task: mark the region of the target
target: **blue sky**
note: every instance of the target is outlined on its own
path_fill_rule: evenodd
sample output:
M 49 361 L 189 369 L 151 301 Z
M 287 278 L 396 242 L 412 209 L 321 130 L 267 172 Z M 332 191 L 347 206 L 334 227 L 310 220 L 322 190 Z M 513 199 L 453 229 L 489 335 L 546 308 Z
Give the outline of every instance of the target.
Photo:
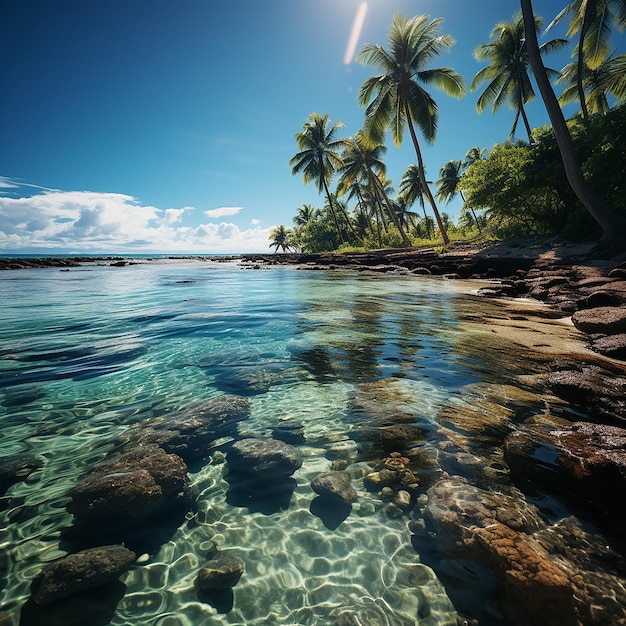
M 344 122 L 343 136 L 353 135 L 362 125 L 364 111 L 357 104 L 357 90 L 373 70 L 343 61 L 354 19 L 362 0 L 177 0 L 110 0 L 104 3 L 81 0 L 21 0 L 4 6 L 0 57 L 3 61 L 3 96 L 0 100 L 0 252 L 171 253 L 227 253 L 269 251 L 268 230 L 281 222 L 290 227 L 297 208 L 303 204 L 324 205 L 313 184 L 304 186 L 300 177 L 293 177 L 288 162 L 297 150 L 294 136 L 311 112 L 328 113 L 332 122 Z M 443 30 L 458 42 L 435 65 L 455 67 L 469 83 L 481 66 L 471 55 L 499 20 L 509 20 L 519 7 L 517 0 L 369 0 L 357 49 L 367 42 L 384 44 L 394 12 L 445 18 Z M 449 159 L 461 158 L 471 146 L 488 147 L 507 138 L 514 116 L 508 108 L 479 115 L 475 112 L 476 92 L 459 101 L 433 90 L 440 107 L 439 131 L 435 145 L 422 144 L 429 180 L 437 180 L 440 167 Z M 402 173 L 416 159 L 409 140 L 398 150 L 388 140 L 387 171 L 397 189 Z M 549 22 L 565 3 L 560 0 L 534 0 L 535 12 Z M 540 97 L 527 108 L 531 126 L 547 123 Z M 569 60 L 570 50 L 547 58 L 547 64 L 559 69 Z M 455 215 L 459 207 L 456 201 L 444 209 Z M 563 36 L 564 27 L 553 30 L 551 36 Z M 616 44 L 625 36 L 614 34 Z

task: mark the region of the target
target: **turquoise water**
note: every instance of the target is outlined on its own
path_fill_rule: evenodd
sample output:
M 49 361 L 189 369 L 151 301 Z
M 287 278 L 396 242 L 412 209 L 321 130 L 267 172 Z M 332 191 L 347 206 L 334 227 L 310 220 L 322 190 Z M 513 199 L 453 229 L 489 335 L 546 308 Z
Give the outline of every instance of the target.
M 246 271 L 235 264 L 162 260 L 119 268 L 96 265 L 67 270 L 41 269 L 0 273 L 0 411 L 2 456 L 29 452 L 43 463 L 24 480 L 11 486 L 2 500 L 0 542 L 2 553 L 0 607 L 13 621 L 30 595 L 29 584 L 46 563 L 67 553 L 62 534 L 72 525 L 67 493 L 83 475 L 117 449 L 121 435 L 142 420 L 183 410 L 186 406 L 225 393 L 245 396 L 250 402 L 250 416 L 238 425 L 238 437 L 268 437 L 281 422 L 296 422 L 303 427 L 305 441 L 299 447 L 304 458 L 285 506 L 271 509 L 232 503 L 221 441 L 217 441 L 203 462 L 189 466 L 190 483 L 196 489 L 196 506 L 174 524 L 152 519 L 146 535 L 162 530 L 158 542 L 148 541 L 137 565 L 122 577 L 126 592 L 111 605 L 111 625 L 157 624 L 161 626 L 212 624 L 335 624 L 347 611 L 371 625 L 456 624 L 458 615 L 443 584 L 411 544 L 410 515 L 393 515 L 377 493 L 365 489 L 362 477 L 370 471 L 356 433 L 395 412 L 434 432 L 439 408 L 466 388 L 494 379 L 493 364 L 481 359 L 481 351 L 464 348 L 464 320 L 491 305 L 470 296 L 468 284 L 400 275 L 369 276 L 281 269 Z M 226 606 L 200 599 L 192 583 L 213 541 L 244 559 L 245 573 Z M 339 460 L 351 475 L 359 497 L 349 515 L 335 528 L 314 512 L 311 480 Z M 437 455 L 436 446 L 425 443 L 423 453 Z

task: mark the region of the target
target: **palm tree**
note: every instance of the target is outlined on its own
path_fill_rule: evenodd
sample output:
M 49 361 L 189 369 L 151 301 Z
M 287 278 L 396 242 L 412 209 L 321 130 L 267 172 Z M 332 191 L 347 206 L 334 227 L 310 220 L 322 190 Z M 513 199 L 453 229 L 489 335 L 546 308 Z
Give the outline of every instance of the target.
M 606 57 L 594 70 L 585 62 L 582 75 L 582 81 L 584 108 L 580 106 L 583 118 L 590 113 L 606 113 L 610 107 L 608 97 L 612 96 L 620 101 L 626 99 L 626 53 L 615 57 Z M 561 71 L 561 76 L 557 82 L 566 84 L 565 88 L 559 97 L 559 102 L 564 105 L 580 99 L 578 65 L 577 61 L 566 65 Z
M 477 146 L 474 146 L 467 151 L 464 158 L 464 163 L 465 169 L 475 162 L 480 161 L 488 150 L 485 148 L 481 149 Z
M 434 85 L 450 95 L 461 97 L 465 94 L 465 81 L 461 75 L 449 67 L 429 69 L 428 65 L 433 58 L 450 49 L 454 43 L 452 36 L 440 34 L 441 18 L 430 21 L 429 16 L 423 15 L 410 18 L 396 14 L 393 18 L 388 37 L 388 50 L 379 45 L 367 44 L 358 52 L 357 59 L 365 66 L 379 68 L 383 73 L 366 79 L 359 90 L 359 104 L 366 107 L 365 128 L 374 141 L 382 142 L 386 130 L 391 129 L 392 139 L 397 147 L 401 144 L 405 128 L 408 127 L 416 154 L 418 170 L 425 193 L 435 215 L 444 243 L 450 243 L 434 199 L 426 181 L 424 164 L 415 129 L 416 124 L 428 141 L 434 142 L 438 123 L 437 103 L 422 85 Z
M 440 177 L 436 184 L 438 189 L 435 197 L 440 201 L 448 203 L 459 193 L 465 205 L 466 200 L 463 192 L 459 189 L 459 185 L 463 171 L 467 168 L 466 161 L 456 160 L 450 160 L 442 166 L 440 173 Z M 474 217 L 474 221 L 478 228 L 479 232 L 482 232 L 478 219 L 472 207 L 468 207 Z
M 313 208 L 313 206 L 309 204 L 303 204 L 302 206 L 297 208 L 297 215 L 293 218 L 293 222 L 298 226 L 304 226 L 308 223 L 315 218 L 316 212 L 317 210 Z
M 561 108 L 555 95 L 542 62 L 536 32 L 531 27 L 535 22 L 531 0 L 520 0 L 524 21 L 528 27 L 527 44 L 529 59 L 553 128 L 568 181 L 577 197 L 600 226 L 603 232 L 603 239 L 608 245 L 624 248 L 623 234 L 626 230 L 626 219 L 609 208 L 600 197 L 586 182 L 583 176 L 579 161 Z
M 339 223 L 328 186 L 334 173 L 342 166 L 340 152 L 346 143 L 344 139 L 335 139 L 335 135 L 338 129 L 345 125 L 341 122 L 335 123 L 329 128 L 328 114 L 321 116 L 314 112 L 306 120 L 302 130 L 298 132 L 295 136 L 299 151 L 289 162 L 292 167 L 292 175 L 302 173 L 305 184 L 315 180 L 319 193 L 325 192 L 326 196 L 340 240 L 345 241 L 344 235 Z
M 424 219 L 427 226 L 429 224 L 425 210 L 424 197 L 425 193 L 419 169 L 416 164 L 411 164 L 404 173 L 401 180 L 399 188 L 399 194 L 405 200 L 406 205 L 411 206 L 417 201 L 424 212 Z M 427 236 L 432 236 L 427 231 Z
M 382 144 L 369 140 L 363 132 L 359 131 L 356 135 L 346 141 L 342 158 L 343 162 L 338 183 L 338 187 L 341 192 L 356 182 L 366 182 L 372 191 L 374 198 L 386 207 L 388 216 L 398 229 L 405 245 L 409 247 L 411 242 L 406 233 L 394 210 L 384 184 L 381 180 L 385 173 L 385 165 L 382 158 L 387 148 Z
M 492 40 L 475 48 L 474 55 L 477 60 L 490 62 L 478 72 L 471 81 L 470 90 L 474 91 L 486 81 L 487 85 L 477 100 L 476 109 L 479 114 L 485 111 L 491 104 L 493 114 L 507 101 L 516 112 L 509 138 L 513 139 L 520 117 L 522 118 L 530 143 L 533 143 L 531 128 L 526 113 L 524 105 L 534 99 L 535 95 L 529 74 L 529 61 L 526 46 L 526 39 L 523 16 L 519 13 L 514 15 L 511 22 L 501 22 L 492 30 L 490 36 Z M 540 49 L 541 53 L 556 50 L 567 44 L 565 39 L 554 39 L 543 44 Z M 535 33 L 541 28 L 542 22 L 541 18 L 535 17 Z M 558 77 L 559 73 L 546 67 L 549 77 Z
M 626 26 L 626 0 L 573 0 L 558 14 L 547 28 L 546 32 L 564 17 L 569 14 L 570 20 L 569 28 L 566 34 L 571 37 L 580 32 L 579 40 L 575 50 L 576 60 L 576 83 L 583 119 L 588 121 L 588 111 L 584 87 L 586 69 L 595 70 L 599 68 L 610 53 L 609 35 L 611 26 L 614 22 L 619 30 L 623 30 Z
M 269 248 L 274 247 L 276 253 L 280 247 L 285 252 L 294 247 L 291 242 L 292 236 L 292 232 L 283 225 L 275 226 L 270 232 L 270 238 L 271 242 Z

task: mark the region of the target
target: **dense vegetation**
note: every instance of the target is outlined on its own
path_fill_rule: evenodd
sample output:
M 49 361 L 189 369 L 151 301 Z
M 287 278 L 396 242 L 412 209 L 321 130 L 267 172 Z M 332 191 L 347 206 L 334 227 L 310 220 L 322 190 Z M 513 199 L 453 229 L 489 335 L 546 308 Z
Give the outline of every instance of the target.
M 535 35 L 543 21 L 532 14 L 532 4 L 522 1 L 524 12 L 494 27 L 489 42 L 477 47 L 475 57 L 488 63 L 472 79 L 471 90 L 482 88 L 477 104 L 479 114 L 491 104 L 492 112 L 507 102 L 516 113 L 509 139 L 490 148 L 470 147 L 463 158 L 450 160 L 441 169 L 434 194 L 430 192 L 417 132 L 427 141 L 435 141 L 438 123 L 436 102 L 427 89 L 432 85 L 455 97 L 465 96 L 464 78 L 449 67 L 431 67 L 432 61 L 455 42 L 440 32 L 442 19 L 395 16 L 389 31 L 388 48 L 367 43 L 356 57 L 363 65 L 379 72 L 362 83 L 358 103 L 366 109 L 363 129 L 350 138 L 337 137 L 343 123 L 330 124 L 328 115 L 311 114 L 296 136 L 298 152 L 291 160 L 292 174 L 301 174 L 305 183 L 314 182 L 325 200 L 322 209 L 304 205 L 298 208 L 292 229 L 281 225 L 272 230 L 270 247 L 307 252 L 446 244 L 451 240 L 490 235 L 500 237 L 534 234 L 560 233 L 571 238 L 594 238 L 607 233 L 607 219 L 603 223 L 572 181 L 572 166 L 581 168 L 584 182 L 599 193 L 609 225 L 622 225 L 626 211 L 623 177 L 626 167 L 626 105 L 620 105 L 626 98 L 626 55 L 612 56 L 609 42 L 610 29 L 626 27 L 626 2 L 615 0 L 575 0 L 566 6 L 549 26 L 569 16 L 568 36 L 577 36 L 572 62 L 560 72 L 547 69 L 542 95 L 554 124 L 554 117 L 544 93 L 548 78 L 565 85 L 559 100 L 563 104 L 578 100 L 581 113 L 564 124 L 561 113 L 561 126 L 531 128 L 523 106 L 535 97 L 532 82 L 531 60 L 567 44 L 567 40 L 553 39 L 538 49 Z M 386 176 L 384 139 L 388 130 L 396 146 L 402 142 L 407 129 L 415 151 L 416 163 L 409 164 L 396 191 Z M 455 223 L 437 207 L 437 202 L 447 202 L 460 193 L 464 207 Z M 520 118 L 526 130 L 529 141 L 513 141 Z M 563 132 L 571 139 L 568 155 L 564 151 Z M 527 37 L 524 26 L 535 23 L 533 37 Z M 534 65 L 540 83 L 542 67 Z

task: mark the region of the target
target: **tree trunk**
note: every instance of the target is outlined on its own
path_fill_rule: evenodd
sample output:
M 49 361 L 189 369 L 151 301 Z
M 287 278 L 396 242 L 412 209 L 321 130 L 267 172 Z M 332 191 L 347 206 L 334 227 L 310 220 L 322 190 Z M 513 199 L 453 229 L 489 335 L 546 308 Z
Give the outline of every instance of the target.
M 473 216 L 478 229 L 480 234 L 482 234 L 482 230 L 476 214 L 474 209 L 470 206 L 469 208 Z M 464 204 L 466 203 L 466 200 L 461 190 L 460 194 Z
M 585 2 L 583 17 L 579 38 L 577 60 L 577 89 L 580 102 L 583 119 L 585 124 L 588 122 L 588 113 L 583 85 L 584 58 L 583 45 L 588 31 L 589 25 L 588 19 L 587 2 Z
M 531 0 L 520 0 L 524 20 L 528 55 L 531 66 L 552 124 L 568 181 L 577 197 L 601 228 L 603 232 L 602 240 L 607 243 L 622 247 L 626 245 L 624 234 L 626 230 L 626 218 L 616 213 L 609 208 L 595 191 L 588 185 L 583 176 L 579 160 L 562 111 L 557 100 L 546 73 L 540 55 L 535 28 L 534 15 Z
M 409 129 L 418 161 L 417 165 L 423 189 L 430 204 L 434 214 L 445 245 L 449 245 L 449 240 L 445 226 L 442 221 L 433 196 L 426 180 L 425 169 L 421 153 L 408 107 L 406 105 L 405 112 Z
M 340 240 L 343 243 L 345 243 L 345 239 L 343 235 L 342 229 L 340 227 L 334 206 L 333 205 L 331 195 L 325 180 L 326 179 L 322 177 L 323 186 L 325 191 L 330 208 Z

